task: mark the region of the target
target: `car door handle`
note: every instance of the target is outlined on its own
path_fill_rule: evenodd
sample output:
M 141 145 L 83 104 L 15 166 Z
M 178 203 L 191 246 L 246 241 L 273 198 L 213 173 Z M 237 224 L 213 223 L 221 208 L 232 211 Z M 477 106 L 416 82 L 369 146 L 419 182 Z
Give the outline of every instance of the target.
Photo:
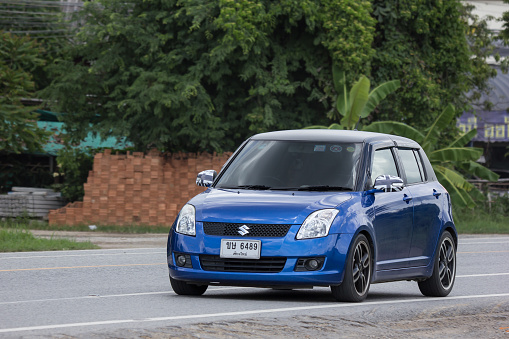
M 412 197 L 410 197 L 406 194 L 404 194 L 403 201 L 404 201 L 408 204 L 412 199 Z
M 434 196 L 438 199 L 441 194 L 442 193 L 438 192 L 434 189 L 433 190 L 433 196 Z

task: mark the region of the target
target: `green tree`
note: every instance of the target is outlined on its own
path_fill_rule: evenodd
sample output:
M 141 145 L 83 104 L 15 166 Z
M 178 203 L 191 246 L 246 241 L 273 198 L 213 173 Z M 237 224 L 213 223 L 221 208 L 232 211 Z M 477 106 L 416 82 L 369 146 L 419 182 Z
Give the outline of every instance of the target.
M 429 128 L 423 133 L 405 123 L 393 121 L 383 121 L 375 122 L 365 127 L 364 130 L 368 131 L 394 134 L 410 138 L 420 143 L 428 157 L 431 163 L 439 181 L 449 192 L 454 204 L 460 206 L 475 206 L 475 199 L 483 199 L 482 194 L 471 184 L 466 179 L 464 175 L 474 176 L 493 181 L 498 180 L 498 175 L 476 162 L 483 153 L 483 148 L 464 147 L 478 132 L 474 129 L 465 134 L 458 137 L 446 147 L 439 147 L 440 139 L 443 131 L 449 127 L 455 116 L 455 111 L 452 105 L 448 105 L 440 115 L 435 120 Z
M 36 42 L 27 37 L 19 37 L 6 33 L 0 32 L 0 151 L 18 153 L 25 151 L 41 151 L 41 144 L 47 139 L 47 133 L 37 127 L 36 121 L 37 117 L 32 112 L 35 108 L 31 106 L 27 107 L 23 104 L 22 99 L 31 97 L 35 88 L 31 71 L 45 63 L 39 56 L 44 51 Z
M 37 66 L 31 71 L 36 91 L 44 88 L 51 82 L 48 74 L 45 68 L 55 60 L 62 57 L 63 48 L 67 43 L 70 33 L 69 27 L 71 16 L 71 11 L 80 7 L 80 3 L 73 3 L 66 1 L 42 0 L 24 0 L 22 1 L 4 1 L 0 2 L 0 11 L 1 15 L 0 26 L 0 31 L 4 31 L 10 33 L 14 36 L 27 36 L 36 41 L 44 50 L 39 56 L 47 62 Z
M 334 59 L 352 75 L 368 73 L 373 51 L 372 46 L 375 21 L 370 15 L 371 3 L 366 0 L 279 0 L 239 0 L 135 1 L 101 0 L 86 3 L 80 14 L 84 23 L 79 29 L 70 52 L 73 60 L 62 61 L 54 69 L 54 82 L 44 93 L 54 110 L 71 113 L 64 117 L 68 130 L 77 138 L 83 138 L 90 129 L 103 135 L 125 136 L 141 150 L 151 147 L 172 151 L 231 150 L 251 134 L 267 130 L 295 128 L 326 121 L 323 112 L 329 110 L 334 94 L 329 70 Z
M 371 117 L 373 121 L 391 120 L 404 122 L 420 130 L 430 126 L 442 110 L 451 102 L 456 108 L 457 116 L 470 109 L 472 101 L 480 97 L 480 93 L 488 90 L 487 80 L 497 72 L 487 64 L 486 59 L 493 51 L 493 38 L 487 29 L 486 22 L 472 14 L 472 7 L 458 0 L 437 1 L 419 0 L 372 0 L 374 17 L 377 21 L 375 38 L 373 46 L 376 51 L 371 64 L 371 75 L 375 85 L 391 79 L 401 79 L 401 87 L 397 96 L 383 102 Z M 453 125 L 445 130 L 451 135 L 455 133 Z

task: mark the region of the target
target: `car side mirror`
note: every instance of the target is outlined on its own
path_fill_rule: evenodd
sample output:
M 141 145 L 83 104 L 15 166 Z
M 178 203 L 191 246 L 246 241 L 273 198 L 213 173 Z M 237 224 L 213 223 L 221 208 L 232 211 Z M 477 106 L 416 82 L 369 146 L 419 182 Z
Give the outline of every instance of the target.
M 404 186 L 404 182 L 403 181 L 400 177 L 389 175 L 380 175 L 375 179 L 374 188 L 376 190 L 378 190 L 384 192 L 389 192 L 400 191 L 402 190 Z
M 210 187 L 216 178 L 218 173 L 214 170 L 206 170 L 199 173 L 198 174 L 196 180 L 196 184 L 199 186 L 206 187 Z

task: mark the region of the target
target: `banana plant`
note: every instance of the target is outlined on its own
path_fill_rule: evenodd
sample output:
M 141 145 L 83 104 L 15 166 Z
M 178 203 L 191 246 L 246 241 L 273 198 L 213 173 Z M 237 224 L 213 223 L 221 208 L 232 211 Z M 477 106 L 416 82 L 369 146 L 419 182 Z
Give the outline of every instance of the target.
M 495 173 L 475 161 L 481 157 L 483 152 L 482 148 L 464 147 L 478 132 L 474 129 L 460 136 L 446 147 L 438 149 L 439 139 L 442 131 L 450 125 L 455 116 L 455 111 L 453 105 L 448 105 L 425 133 L 423 133 L 408 125 L 400 122 L 392 121 L 382 121 L 376 122 L 364 127 L 365 131 L 379 132 L 383 133 L 394 134 L 412 139 L 418 142 L 422 146 L 430 161 L 440 183 L 448 190 L 455 205 L 475 207 L 475 200 L 481 200 L 484 198 L 480 191 L 475 186 L 468 182 L 464 176 L 459 170 L 466 174 L 473 175 L 492 181 L 498 180 L 499 176 Z
M 332 110 L 328 117 L 332 119 L 337 119 L 340 124 L 334 123 L 329 126 L 310 126 L 305 128 L 310 129 L 354 129 L 361 118 L 367 117 L 386 96 L 395 91 L 400 87 L 400 80 L 395 80 L 386 82 L 373 89 L 370 93 L 370 81 L 367 77 L 363 75 L 349 88 L 347 82 L 345 73 L 337 64 L 333 64 L 333 83 L 337 96 L 335 105 L 337 110 Z

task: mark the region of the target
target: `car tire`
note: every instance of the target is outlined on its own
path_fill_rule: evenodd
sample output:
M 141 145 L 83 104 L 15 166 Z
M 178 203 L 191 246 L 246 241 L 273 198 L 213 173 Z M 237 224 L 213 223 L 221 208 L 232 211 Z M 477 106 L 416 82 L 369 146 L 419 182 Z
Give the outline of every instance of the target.
M 337 286 L 331 286 L 331 291 L 335 299 L 339 301 L 354 302 L 359 302 L 364 300 L 367 296 L 370 286 L 373 262 L 371 247 L 368 240 L 364 235 L 360 234 L 356 238 L 347 257 L 343 282 Z
M 439 247 L 434 259 L 433 272 L 431 277 L 418 283 L 419 288 L 422 294 L 426 296 L 437 297 L 444 297 L 448 295 L 452 289 L 455 281 L 456 269 L 456 249 L 454 240 L 449 232 L 445 231 L 440 238 Z
M 209 285 L 200 285 L 190 284 L 184 281 L 173 279 L 170 275 L 170 282 L 173 290 L 176 294 L 181 295 L 192 295 L 197 296 L 201 295 L 207 290 L 208 286 Z

